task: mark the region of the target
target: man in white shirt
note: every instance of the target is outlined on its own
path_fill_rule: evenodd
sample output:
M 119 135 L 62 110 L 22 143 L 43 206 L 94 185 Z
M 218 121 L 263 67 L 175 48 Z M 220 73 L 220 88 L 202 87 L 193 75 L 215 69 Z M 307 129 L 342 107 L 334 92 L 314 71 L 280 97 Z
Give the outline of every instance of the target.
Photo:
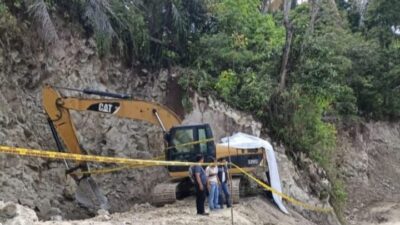
M 209 195 L 208 199 L 210 211 L 212 211 L 220 208 L 219 205 L 218 201 L 219 195 L 219 182 L 220 184 L 218 177 L 218 168 L 216 164 L 218 162 L 214 159 L 215 164 L 211 165 L 206 168 L 207 182 L 209 191 Z

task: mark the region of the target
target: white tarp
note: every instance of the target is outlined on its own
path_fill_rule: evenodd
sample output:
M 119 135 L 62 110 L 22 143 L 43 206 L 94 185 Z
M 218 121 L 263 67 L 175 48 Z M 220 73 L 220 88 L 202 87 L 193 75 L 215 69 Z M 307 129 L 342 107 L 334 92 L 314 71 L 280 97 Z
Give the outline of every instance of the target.
M 260 147 L 264 148 L 265 152 L 266 159 L 268 163 L 270 179 L 271 187 L 277 191 L 282 192 L 281 184 L 276 160 L 274 151 L 272 146 L 269 142 L 254 136 L 242 133 L 237 133 L 229 137 L 226 137 L 221 139 L 223 145 L 230 146 L 236 148 L 248 149 L 251 148 L 260 148 Z M 281 197 L 273 193 L 273 198 L 275 202 L 281 211 L 287 214 L 289 214 L 287 210 L 283 204 Z

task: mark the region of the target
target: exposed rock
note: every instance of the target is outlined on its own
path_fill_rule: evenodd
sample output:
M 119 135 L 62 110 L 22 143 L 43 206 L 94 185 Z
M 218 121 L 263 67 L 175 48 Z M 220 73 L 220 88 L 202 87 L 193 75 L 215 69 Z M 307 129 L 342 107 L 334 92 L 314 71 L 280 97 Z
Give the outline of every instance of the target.
M 0 223 L 6 225 L 20 225 L 33 224 L 33 223 L 38 221 L 38 218 L 36 214 L 32 209 L 10 202 L 6 202 L 0 201 Z
M 9 218 L 7 219 L 15 217 L 17 214 L 17 208 L 15 204 L 9 203 L 4 206 L 3 207 L 0 211 L 0 214 L 5 218 Z
M 215 138 L 218 140 L 223 137 L 232 135 L 235 132 L 242 132 L 250 134 L 257 136 L 260 136 L 261 128 L 262 127 L 261 123 L 255 120 L 251 115 L 241 112 L 230 107 L 226 104 L 216 100 L 212 97 L 202 97 L 195 93 L 191 101 L 193 106 L 193 110 L 189 114 L 185 116 L 184 124 L 197 123 L 209 123 L 213 131 Z
M 2 51 L 1 58 L 5 59 L 0 64 L 0 144 L 5 145 L 27 147 L 39 149 L 57 149 L 51 134 L 42 107 L 41 87 L 46 83 L 58 86 L 77 88 L 89 88 L 106 91 L 125 93 L 154 101 L 163 102 L 165 95 L 165 78 L 158 82 L 158 73 L 150 73 L 143 77 L 138 76 L 133 69 L 124 68 L 117 59 L 100 60 L 95 54 L 96 50 L 92 44 L 93 40 L 88 40 L 71 33 L 67 28 L 60 36 L 59 44 L 65 52 L 58 57 L 53 57 L 45 54 L 39 49 L 34 49 L 27 39 L 26 45 L 22 45 L 22 49 L 17 49 L 10 52 Z M 51 162 L 41 159 L 30 159 L 4 155 L 0 155 L 0 183 L 1 187 L 0 199 L 22 203 L 38 210 L 38 214 L 41 218 L 50 219 L 51 209 L 55 207 L 60 209 L 62 218 L 80 218 L 88 216 L 88 212 L 78 207 L 74 200 L 75 184 L 71 179 L 66 177 L 64 162 L 60 161 Z M 86 112 L 84 113 L 73 113 L 73 119 L 77 129 L 79 139 L 83 146 L 91 154 L 105 155 L 109 154 L 127 157 L 151 158 L 163 153 L 163 135 L 160 128 L 143 122 L 124 120 Z M 166 179 L 168 174 L 163 167 L 124 171 L 118 174 L 108 174 L 94 177 L 106 194 L 114 211 L 127 210 L 133 202 L 142 202 L 146 201 L 153 186 L 157 183 Z M 61 90 L 64 95 L 80 96 L 78 93 Z M 162 76 L 169 76 L 164 71 Z M 142 177 L 148 177 L 143 182 Z M 141 185 L 136 184 L 141 181 Z
M 376 209 L 394 205 L 387 210 L 388 218 L 396 218 L 389 213 L 400 215 L 399 205 L 395 203 L 400 202 L 400 136 L 400 123 L 377 122 L 373 122 L 352 127 L 339 135 L 339 148 L 341 156 L 339 160 L 341 162 L 340 169 L 344 175 L 348 197 L 346 215 L 350 224 L 374 224 L 383 223 L 382 217 L 377 216 Z M 394 224 L 400 220 L 397 216 L 398 220 L 388 220 L 387 224 Z
M 109 215 L 109 212 L 107 210 L 101 209 L 97 211 L 97 213 L 100 217 L 101 216 Z
M 276 156 L 278 163 L 279 174 L 281 179 L 283 193 L 292 197 L 302 202 L 315 206 L 323 208 L 332 208 L 328 202 L 328 199 L 319 199 L 320 192 L 326 188 L 330 187 L 329 181 L 320 176 L 324 173 L 310 160 L 303 160 L 311 162 L 308 171 L 311 171 L 316 174 L 310 176 L 315 176 L 316 182 L 309 181 L 307 177 L 307 171 L 299 171 L 287 157 L 282 148 L 278 146 L 276 149 Z M 291 208 L 299 213 L 306 218 L 310 219 L 316 223 L 321 225 L 328 224 L 336 225 L 340 224 L 335 214 L 333 213 L 326 214 L 312 211 L 296 206 L 294 208 L 292 204 L 288 204 Z M 317 187 L 322 190 L 316 194 L 312 187 Z

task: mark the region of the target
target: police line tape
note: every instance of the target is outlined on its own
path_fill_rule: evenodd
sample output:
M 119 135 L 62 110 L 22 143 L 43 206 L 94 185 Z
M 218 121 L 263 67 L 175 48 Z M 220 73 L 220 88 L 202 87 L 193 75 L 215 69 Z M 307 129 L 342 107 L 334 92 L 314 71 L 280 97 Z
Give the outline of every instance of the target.
M 89 170 L 91 171 L 75 171 L 68 174 L 75 175 L 79 175 L 77 176 L 85 175 L 89 175 L 87 174 L 94 175 L 103 174 L 117 172 L 122 170 L 131 169 L 135 169 L 153 166 L 154 165 L 126 165 L 117 167 L 110 168 L 92 169 Z M 159 156 L 157 157 L 151 159 L 153 160 L 160 160 L 165 159 L 165 156 Z
M 289 202 L 293 204 L 304 208 L 313 211 L 315 211 L 327 213 L 333 212 L 333 208 L 326 208 L 314 206 L 301 202 L 291 197 L 280 192 L 266 184 L 238 166 L 233 163 L 229 163 L 234 167 L 237 168 L 240 172 L 247 176 L 254 181 L 263 188 L 275 194 L 276 194 Z
M 72 160 L 82 162 L 112 163 L 118 164 L 135 165 L 142 165 L 165 166 L 187 166 L 200 165 L 205 166 L 214 164 L 223 165 L 225 163 L 206 163 L 186 162 L 170 161 L 150 160 L 134 159 L 130 158 L 114 157 L 105 156 L 89 155 L 51 151 L 13 147 L 7 146 L 0 146 L 0 153 L 31 157 L 44 158 L 53 159 Z
M 137 165 L 123 166 L 111 168 L 93 169 L 89 171 L 76 171 L 69 174 L 74 175 L 78 175 L 97 174 L 103 174 L 115 172 L 127 169 L 134 169 L 152 166 L 154 165 L 150 164 L 148 165 Z M 214 138 L 210 138 L 206 139 L 202 139 L 197 141 L 189 142 L 172 146 L 167 147 L 166 150 L 174 148 L 178 148 L 197 144 L 206 143 L 211 142 L 215 140 Z M 160 156 L 152 159 L 157 160 L 165 159 L 165 157 L 164 156 Z
M 152 166 L 154 165 L 150 164 L 148 165 L 137 165 L 123 166 L 111 168 L 93 169 L 89 171 L 77 171 L 69 173 L 72 175 L 78 175 L 97 174 L 102 174 L 115 172 L 127 169 L 134 169 Z M 174 148 L 178 148 L 197 144 L 206 143 L 211 142 L 215 140 L 214 138 L 209 138 L 207 139 L 203 139 L 196 141 L 179 144 L 172 146 L 167 147 L 166 150 Z M 164 156 L 160 156 L 152 159 L 157 160 L 165 159 L 165 157 Z
M 145 166 L 176 166 L 211 165 L 215 165 L 216 163 L 205 163 L 185 162 L 171 161 L 149 160 L 134 159 L 128 158 L 113 157 L 103 156 L 85 155 L 52 151 L 48 151 L 32 149 L 14 147 L 6 146 L 0 146 L 0 153 L 22 156 L 31 157 L 54 159 L 71 160 L 85 162 L 110 163 L 119 164 L 126 164 L 125 166 L 114 168 L 109 169 L 110 171 L 115 170 L 115 171 L 123 169 L 134 168 Z M 240 172 L 247 176 L 254 181 L 263 188 L 276 194 L 291 203 L 309 210 L 314 211 L 328 213 L 333 212 L 333 208 L 324 208 L 310 205 L 297 200 L 280 192 L 269 186 L 255 177 L 238 166 L 232 163 L 230 163 L 233 167 L 237 168 Z M 219 165 L 226 165 L 226 163 L 217 163 Z M 104 173 L 105 169 L 101 172 Z

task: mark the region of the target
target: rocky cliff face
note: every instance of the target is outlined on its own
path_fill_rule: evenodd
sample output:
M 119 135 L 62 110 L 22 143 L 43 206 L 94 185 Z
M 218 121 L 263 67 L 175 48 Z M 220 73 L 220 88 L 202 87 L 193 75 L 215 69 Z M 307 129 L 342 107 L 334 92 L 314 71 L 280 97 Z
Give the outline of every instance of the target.
M 139 98 L 162 103 L 165 99 L 165 93 L 168 76 L 168 71 L 157 71 L 151 72 L 125 68 L 117 59 L 110 57 L 101 61 L 97 56 L 93 41 L 81 37 L 79 33 L 74 33 L 68 28 L 59 33 L 60 39 L 57 50 L 50 55 L 34 44 L 35 36 L 17 36 L 4 48 L 0 48 L 0 143 L 4 145 L 19 146 L 40 149 L 57 149 L 51 134 L 41 104 L 41 88 L 46 83 L 57 86 L 77 88 L 86 88 L 131 94 Z M 61 211 L 62 216 L 69 218 L 73 217 L 77 218 L 87 216 L 86 212 L 82 214 L 80 210 L 75 211 L 76 205 L 71 195 L 74 186 L 65 175 L 64 166 L 60 162 L 37 159 L 18 158 L 4 155 L 0 155 L 1 162 L 0 167 L 0 200 L 19 202 L 35 210 L 41 218 L 48 218 L 52 211 Z M 73 115 L 80 141 L 84 148 L 88 149 L 91 154 L 101 154 L 114 156 L 150 158 L 162 154 L 162 133 L 159 127 L 150 125 L 143 122 L 122 120 L 92 113 L 74 113 Z M 117 174 L 110 174 L 99 176 L 95 178 L 98 183 L 102 183 L 102 188 L 110 200 L 112 208 L 117 211 L 126 209 L 134 202 L 146 201 L 148 195 L 155 184 L 163 180 L 167 175 L 166 171 L 162 168 L 143 169 L 124 171 Z M 63 92 L 68 95 L 77 94 L 72 92 Z
M 348 219 L 351 224 L 373 224 L 382 223 L 393 224 L 400 222 L 400 182 L 400 123 L 376 122 L 371 123 L 361 124 L 341 133 L 339 143 L 342 164 L 340 169 L 344 175 L 346 181 L 348 194 L 347 211 L 347 215 Z
M 257 136 L 260 136 L 262 127 L 261 123 L 257 121 L 250 115 L 233 109 L 226 104 L 218 101 L 211 96 L 207 97 L 201 97 L 195 93 L 191 99 L 192 106 L 193 109 L 185 115 L 185 120 L 184 118 L 183 124 L 199 123 L 209 123 L 214 133 L 214 137 L 218 140 L 224 137 L 229 136 L 237 132 L 242 132 Z

